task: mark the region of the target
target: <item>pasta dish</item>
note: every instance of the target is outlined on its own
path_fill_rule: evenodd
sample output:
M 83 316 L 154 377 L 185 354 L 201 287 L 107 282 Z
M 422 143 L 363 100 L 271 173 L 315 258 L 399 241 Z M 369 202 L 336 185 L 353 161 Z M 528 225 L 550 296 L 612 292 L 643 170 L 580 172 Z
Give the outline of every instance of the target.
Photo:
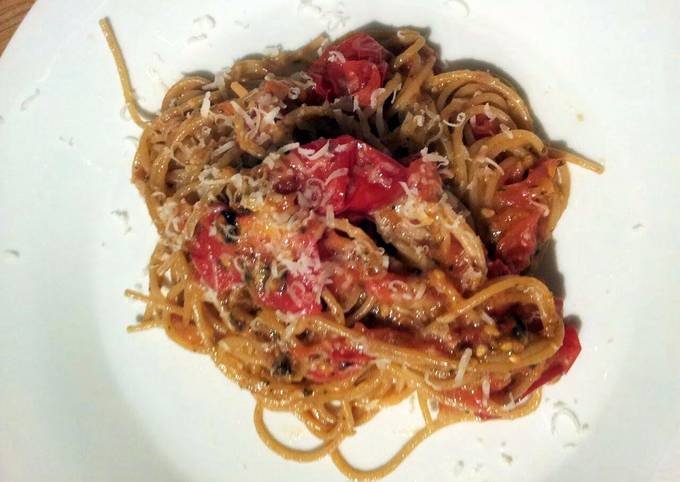
M 147 305 L 141 322 L 130 329 L 162 328 L 180 346 L 211 357 L 219 370 L 255 397 L 254 426 L 266 445 L 284 458 L 308 462 L 328 455 L 345 476 L 371 480 L 388 474 L 427 436 L 447 425 L 464 420 L 510 419 L 528 414 L 540 404 L 540 386 L 554 382 L 569 370 L 581 349 L 576 329 L 563 323 L 562 303 L 531 271 L 568 203 L 570 162 L 599 172 L 598 164 L 550 146 L 536 134 L 527 104 L 507 82 L 485 71 L 443 69 L 435 51 L 418 31 L 406 30 L 352 33 L 331 43 L 322 35 L 298 50 L 242 60 L 213 78 L 186 77 L 169 87 L 157 116 L 148 120 L 138 113 L 123 60 L 107 21 L 101 24 L 117 62 L 130 115 L 144 129 L 132 165 L 132 180 L 143 197 L 160 237 L 149 261 L 148 293 L 126 292 Z M 388 462 L 372 470 L 356 469 L 342 454 L 341 443 L 382 409 L 415 394 L 426 424 Z M 295 450 L 271 434 L 262 417 L 266 410 L 292 412 L 321 443 L 313 450 Z

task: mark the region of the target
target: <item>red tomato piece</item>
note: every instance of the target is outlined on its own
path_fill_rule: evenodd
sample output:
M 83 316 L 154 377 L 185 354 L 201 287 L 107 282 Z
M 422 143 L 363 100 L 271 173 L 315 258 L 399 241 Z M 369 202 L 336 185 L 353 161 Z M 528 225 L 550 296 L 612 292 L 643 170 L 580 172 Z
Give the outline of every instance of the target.
M 528 171 L 526 179 L 509 184 L 505 184 L 497 193 L 495 199 L 496 204 L 500 207 L 516 207 L 521 206 L 539 209 L 536 205 L 532 203 L 534 196 L 539 194 L 543 191 L 548 191 L 552 189 L 559 161 L 552 159 L 541 160 L 540 162 Z
M 226 255 L 233 256 L 236 250 L 235 245 L 225 243 L 223 239 L 217 234 L 209 234 L 224 208 L 220 206 L 212 209 L 210 213 L 201 220 L 196 229 L 196 236 L 189 246 L 191 261 L 201 282 L 219 293 L 223 293 L 229 291 L 233 285 L 242 282 L 242 275 L 231 262 L 229 268 L 223 264 L 220 258 Z
M 383 79 L 376 65 L 364 60 L 355 60 L 357 61 L 334 62 L 328 64 L 327 69 L 328 82 L 331 84 L 331 99 L 339 97 L 343 95 L 352 95 L 356 97 L 359 105 L 363 107 L 370 106 L 372 92 L 382 86 Z
M 500 131 L 500 124 L 497 118 L 491 119 L 484 114 L 476 114 L 471 120 L 469 124 L 476 139 L 487 137 L 498 134 Z
M 375 298 L 379 304 L 388 304 L 393 303 L 397 298 L 400 302 L 402 293 L 410 293 L 410 288 L 407 282 L 408 278 L 405 276 L 389 272 L 385 272 L 379 275 L 370 277 L 364 280 L 364 285 L 367 293 Z
M 493 418 L 489 415 L 487 410 L 483 403 L 483 394 L 480 386 L 470 390 L 461 388 L 448 390 L 446 393 L 447 398 L 451 400 L 451 406 L 460 409 L 466 409 L 473 412 L 481 419 L 485 420 Z
M 576 329 L 573 326 L 567 325 L 565 327 L 564 338 L 562 346 L 546 363 L 546 367 L 541 375 L 527 390 L 523 396 L 525 396 L 529 394 L 546 383 L 550 383 L 555 381 L 568 372 L 578 356 L 581 350 L 581 346 Z
M 333 139 L 318 139 L 291 152 L 286 158 L 288 165 L 294 169 L 303 180 L 300 188 L 307 199 L 313 195 L 321 197 L 318 201 L 319 206 L 318 211 L 323 212 L 326 205 L 332 205 L 335 214 L 346 213 L 366 214 L 373 210 L 393 203 L 404 192 L 399 183 L 407 180 L 407 169 L 393 159 L 368 145 L 346 135 Z M 325 149 L 328 142 L 327 153 L 322 155 L 318 154 L 321 149 Z
M 488 271 L 487 275 L 489 279 L 491 279 L 512 274 L 512 271 L 508 265 L 504 263 L 501 259 L 496 258 L 487 261 L 487 265 Z
M 542 215 L 540 211 L 519 208 L 521 209 L 514 209 L 506 229 L 502 230 L 496 245 L 496 254 L 503 262 L 507 266 L 511 273 L 518 273 L 523 271 L 530 265 L 532 256 L 536 251 L 538 242 L 537 235 L 539 221 Z
M 358 33 L 326 48 L 315 62 L 308 68 L 308 73 L 315 83 L 313 93 L 321 100 L 331 100 L 346 95 L 356 95 L 360 105 L 365 106 L 370 105 L 370 98 L 373 91 L 382 86 L 389 68 L 386 60 L 389 54 L 376 40 L 369 35 L 362 33 Z
M 302 180 L 301 190 L 310 198 L 315 195 L 319 196 L 318 201 L 320 205 L 319 211 L 322 215 L 326 204 L 330 204 L 336 213 L 342 211 L 345 205 L 346 195 L 350 181 L 350 172 L 356 156 L 356 141 L 352 136 L 345 135 L 329 140 L 321 138 L 302 146 L 289 154 L 286 158 L 288 165 L 298 172 Z M 328 142 L 327 154 L 318 156 L 316 154 L 325 147 Z M 307 151 L 313 151 L 315 154 L 305 155 Z
M 494 202 L 497 212 L 489 221 L 490 232 L 495 243 L 496 251 L 490 266 L 490 276 L 519 273 L 528 268 L 540 242 L 545 239 L 544 222 L 547 207 L 538 201 L 554 192 L 554 180 L 559 162 L 553 159 L 544 159 L 529 170 L 525 179 L 504 185 L 495 195 Z M 513 180 L 514 176 L 506 179 L 506 183 Z
M 260 297 L 261 302 L 268 307 L 288 313 L 297 313 L 303 315 L 321 313 L 321 306 L 319 298 L 320 290 L 320 275 L 319 271 L 314 271 L 305 276 L 287 274 L 285 280 L 282 290 L 263 294 Z
M 357 142 L 357 151 L 356 160 L 351 173 L 351 180 L 348 191 L 346 204 L 344 211 L 366 214 L 374 210 L 393 204 L 404 192 L 399 182 L 407 181 L 407 169 L 390 157 L 362 142 Z
M 446 391 L 446 397 L 452 401 L 451 406 L 466 409 L 472 411 L 476 416 L 483 420 L 487 420 L 495 418 L 488 413 L 487 407 L 484 407 L 484 397 L 481 385 L 471 388 L 457 388 Z M 503 390 L 511 383 L 511 377 L 497 376 L 491 375 L 489 380 L 490 382 L 490 395 Z M 442 406 L 445 410 L 446 405 Z
M 346 339 L 342 337 L 336 337 L 325 340 L 308 347 L 299 345 L 293 350 L 293 355 L 299 359 L 308 359 L 310 367 L 304 376 L 315 383 L 322 383 L 342 379 L 356 370 L 364 366 L 373 358 L 348 344 Z
M 409 188 L 416 190 L 419 194 L 421 199 L 428 202 L 436 202 L 440 199 L 442 192 L 442 181 L 435 163 L 426 161 L 421 158 L 418 158 L 410 163 L 408 167 L 408 178 L 407 183 Z

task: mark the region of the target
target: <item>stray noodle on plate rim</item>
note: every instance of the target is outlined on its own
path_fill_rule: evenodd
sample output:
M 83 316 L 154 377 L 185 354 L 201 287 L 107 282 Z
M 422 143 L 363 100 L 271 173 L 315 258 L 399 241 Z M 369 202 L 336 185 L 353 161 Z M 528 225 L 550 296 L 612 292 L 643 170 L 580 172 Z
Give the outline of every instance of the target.
M 425 438 L 445 426 L 464 420 L 512 419 L 532 412 L 540 402 L 540 386 L 564 375 L 581 350 L 576 331 L 562 322 L 561 303 L 539 279 L 527 275 L 566 207 L 569 190 L 568 162 L 601 173 L 600 164 L 546 145 L 534 132 L 527 103 L 505 82 L 484 71 L 441 71 L 436 54 L 419 32 L 405 30 L 350 34 L 331 44 L 321 35 L 298 50 L 239 61 L 213 79 L 189 76 L 169 87 L 158 115 L 148 121 L 140 116 L 123 58 L 107 19 L 99 22 L 114 57 L 130 115 L 143 131 L 133 163 L 132 178 L 161 237 L 149 260 L 149 294 L 128 290 L 126 294 L 147 304 L 143 320 L 129 331 L 160 327 L 180 346 L 211 356 L 219 370 L 255 396 L 254 425 L 265 445 L 284 458 L 306 463 L 329 455 L 340 471 L 352 479 L 377 479 L 393 471 Z M 340 444 L 384 407 L 396 404 L 415 393 L 426 424 L 385 463 L 371 470 L 356 469 L 342 454 Z M 291 412 L 322 442 L 312 450 L 292 449 L 270 433 L 263 419 L 265 410 Z

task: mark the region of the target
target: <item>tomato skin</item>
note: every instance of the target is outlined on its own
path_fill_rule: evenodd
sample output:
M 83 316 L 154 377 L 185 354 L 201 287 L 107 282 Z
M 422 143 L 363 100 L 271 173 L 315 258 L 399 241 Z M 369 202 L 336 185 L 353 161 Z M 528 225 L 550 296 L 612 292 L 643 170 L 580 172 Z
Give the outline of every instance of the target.
M 364 366 L 374 358 L 349 345 L 346 339 L 340 336 L 323 340 L 310 346 L 297 345 L 293 350 L 293 356 L 298 359 L 306 359 L 310 361 L 311 367 L 305 374 L 306 378 L 316 383 L 324 383 L 342 379 Z
M 481 385 L 471 388 L 456 388 L 445 391 L 446 398 L 451 401 L 451 406 L 453 407 L 466 409 L 471 411 L 479 418 L 483 420 L 488 420 L 496 418 L 489 414 L 487 407 L 484 406 L 484 397 Z M 511 383 L 511 377 L 507 376 L 494 376 L 493 374 L 489 377 L 490 387 L 490 395 L 503 390 Z M 441 408 L 446 409 L 446 404 Z
M 299 147 L 286 156 L 286 163 L 294 169 L 302 180 L 302 187 L 313 178 L 323 185 L 323 197 L 333 208 L 335 214 L 356 214 L 365 215 L 374 210 L 392 203 L 404 192 L 399 183 L 407 180 L 407 169 L 393 159 L 370 146 L 347 135 L 336 138 L 328 140 L 322 138 Z M 328 141 L 328 155 L 311 160 L 303 152 L 312 150 L 318 152 Z M 318 210 L 321 215 L 326 208 L 322 205 Z M 338 176 L 338 172 L 347 172 Z
M 364 280 L 364 284 L 367 294 L 374 297 L 379 304 L 387 304 L 394 303 L 396 299 L 401 299 L 398 290 L 391 288 L 391 284 L 396 281 L 408 286 L 408 280 L 407 276 L 401 275 L 394 273 L 386 272 L 378 275 L 370 277 Z
M 399 182 L 405 182 L 407 178 L 407 172 L 406 168 L 390 157 L 362 142 L 357 141 L 357 153 L 355 162 L 352 169 L 352 179 L 349 186 L 346 204 L 343 211 L 366 214 L 372 211 L 389 205 L 395 202 L 404 192 Z
M 580 342 L 576 329 L 570 325 L 565 325 L 564 338 L 563 343 L 559 350 L 546 362 L 546 368 L 541 375 L 527 390 L 522 396 L 526 396 L 546 383 L 550 383 L 555 381 L 568 372 L 580 353 L 582 348 Z
M 480 139 L 485 137 L 489 137 L 498 134 L 500 131 L 500 124 L 497 118 L 491 119 L 484 114 L 477 114 L 469 124 L 476 139 Z
M 331 98 L 335 98 L 350 94 L 356 97 L 359 105 L 364 107 L 370 106 L 372 92 L 382 86 L 382 77 L 376 65 L 363 60 L 349 61 L 341 63 L 332 63 L 328 64 L 327 69 L 328 81 L 331 85 Z
M 508 274 L 519 274 L 528 268 L 539 244 L 546 239 L 545 225 L 546 207 L 539 202 L 554 192 L 554 181 L 559 161 L 552 159 L 542 159 L 528 171 L 525 180 L 516 180 L 517 174 L 513 173 L 504 178 L 505 183 L 494 196 L 495 213 L 488 221 L 491 238 L 496 250 L 490 258 L 489 276 L 493 277 Z
M 215 206 L 197 225 L 195 239 L 189 244 L 189 253 L 198 278 L 204 284 L 220 294 L 227 292 L 235 285 L 243 281 L 241 274 L 232 263 L 228 268 L 219 259 L 225 255 L 232 256 L 236 253 L 236 245 L 228 244 L 217 234 L 211 235 L 210 230 L 224 209 L 224 206 Z
M 421 199 L 427 202 L 438 202 L 443 192 L 441 177 L 438 172 L 437 165 L 432 162 L 428 162 L 421 158 L 417 158 L 408 165 L 408 176 L 407 183 L 408 187 L 418 192 Z
M 350 181 L 350 173 L 356 157 L 356 140 L 347 134 L 330 140 L 321 138 L 300 147 L 286 156 L 285 161 L 298 175 L 301 180 L 301 187 L 303 190 L 306 184 L 311 183 L 310 179 L 317 179 L 317 186 L 323 186 L 321 195 L 333 208 L 335 213 L 341 212 L 346 204 L 346 199 Z M 317 152 L 324 147 L 327 142 L 329 156 L 323 156 L 316 159 L 310 159 L 300 151 L 311 150 Z M 325 209 L 322 205 L 318 210 L 319 214 L 323 214 Z M 345 172 L 345 174 L 338 176 L 336 172 Z M 332 175 L 332 179 L 327 181 Z
M 319 57 L 308 69 L 308 73 L 316 84 L 312 89 L 312 97 L 316 97 L 319 101 L 332 100 L 345 95 L 355 95 L 360 106 L 365 107 L 370 106 L 370 98 L 373 91 L 382 86 L 389 68 L 386 60 L 389 54 L 378 42 L 369 35 L 362 33 L 358 33 L 326 48 Z M 339 52 L 344 58 L 344 62 L 333 58 L 334 52 Z
M 266 247 L 271 245 L 285 248 L 293 260 L 299 260 L 303 255 L 313 260 L 319 260 L 319 256 L 318 243 L 324 231 L 324 226 L 316 221 L 310 221 L 304 232 L 282 232 L 270 226 L 268 218 L 261 218 L 255 214 L 243 215 L 238 218 L 240 231 L 239 246 L 247 256 L 251 257 L 256 254 L 266 261 L 271 261 L 275 258 L 277 253 L 271 248 Z M 280 280 L 280 289 L 269 291 L 258 291 L 257 295 L 261 303 L 265 306 L 288 313 L 309 314 L 319 313 L 321 309 L 319 297 L 321 268 L 319 262 L 319 266 L 308 271 L 305 276 L 288 273 Z
M 310 273 L 307 277 L 296 275 L 286 274 L 285 280 L 284 289 L 266 294 L 261 294 L 259 298 L 263 305 L 287 313 L 296 313 L 302 315 L 317 314 L 321 312 L 321 304 L 317 299 L 316 290 L 319 280 L 319 271 Z M 291 294 L 292 288 L 297 290 L 295 295 Z
M 509 216 L 506 227 L 502 229 L 496 244 L 496 250 L 511 273 L 519 273 L 525 269 L 530 265 L 532 256 L 536 251 L 538 244 L 538 226 L 542 213 L 531 209 L 511 208 L 511 212 L 505 212 L 506 216 Z
M 495 200 L 496 204 L 499 208 L 519 206 L 537 208 L 532 202 L 542 191 L 550 192 L 553 188 L 553 180 L 556 174 L 559 161 L 555 159 L 542 159 L 528 171 L 526 179 L 516 182 L 504 184 L 496 195 Z

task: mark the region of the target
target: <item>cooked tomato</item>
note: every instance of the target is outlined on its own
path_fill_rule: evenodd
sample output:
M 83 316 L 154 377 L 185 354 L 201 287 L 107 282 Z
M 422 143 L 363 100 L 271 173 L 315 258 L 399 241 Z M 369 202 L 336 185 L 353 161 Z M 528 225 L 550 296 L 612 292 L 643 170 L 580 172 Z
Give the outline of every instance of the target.
M 196 228 L 196 237 L 189 245 L 189 252 L 192 263 L 201 282 L 219 293 L 227 292 L 233 285 L 242 282 L 242 276 L 232 262 L 226 267 L 221 260 L 226 256 L 230 257 L 234 255 L 236 250 L 235 245 L 226 243 L 217 232 L 211 235 L 211 228 L 216 228 L 216 222 L 220 217 L 220 213 L 225 209 L 221 206 L 211 208 L 211 212 L 202 219 Z
M 271 222 L 271 218 L 265 213 L 255 213 L 238 216 L 239 235 L 238 246 L 246 252 L 258 253 L 271 259 L 280 253 L 275 252 L 277 248 L 286 250 L 292 260 L 296 260 L 304 254 L 311 256 L 317 254 L 316 247 L 317 243 L 323 234 L 325 228 L 323 224 L 317 220 L 309 220 L 303 231 L 291 231 L 284 225 Z
M 346 213 L 366 214 L 371 211 L 390 204 L 396 200 L 403 192 L 399 182 L 405 181 L 407 176 L 406 168 L 393 159 L 368 145 L 346 135 L 333 139 L 320 139 L 307 144 L 290 153 L 286 158 L 286 162 L 298 172 L 298 176 L 303 179 L 300 189 L 306 196 L 315 195 L 320 196 L 318 210 L 323 213 L 326 205 L 332 205 L 335 214 Z M 327 154 L 318 155 L 319 151 L 324 148 L 328 142 Z
M 308 73 L 315 83 L 313 93 L 321 100 L 332 100 L 345 95 L 354 95 L 361 106 L 370 106 L 370 98 L 374 90 L 382 86 L 388 70 L 387 58 L 389 54 L 378 42 L 369 35 L 362 33 L 358 33 L 326 48 L 315 62 L 308 68 Z
M 453 351 L 445 343 L 435 338 L 426 338 L 421 335 L 420 331 L 407 327 L 393 327 L 389 326 L 373 327 L 368 327 L 358 321 L 353 328 L 367 337 L 373 339 L 397 346 L 412 348 L 420 351 L 426 353 L 451 356 Z
M 529 394 L 546 383 L 550 383 L 555 381 L 568 372 L 578 356 L 581 350 L 581 346 L 576 329 L 572 326 L 566 324 L 565 328 L 563 344 L 559 350 L 550 358 L 546 362 L 546 367 L 541 375 L 528 389 L 523 396 L 525 396 Z
M 357 255 L 355 248 L 355 242 L 347 237 L 341 236 L 332 230 L 328 230 L 319 244 L 319 251 L 321 260 L 326 263 L 332 266 L 327 284 L 327 288 L 338 298 L 344 298 L 352 289 L 357 288 L 362 278 L 367 275 L 367 266 Z
M 282 283 L 280 289 L 267 293 L 263 293 L 259 296 L 262 304 L 268 307 L 288 313 L 298 313 L 303 315 L 321 313 L 321 306 L 319 298 L 320 272 L 316 270 L 306 274 L 305 276 L 298 275 L 286 274 Z
M 538 208 L 532 201 L 536 201 L 538 197 L 550 194 L 554 191 L 554 186 L 553 181 L 556 174 L 559 161 L 554 159 L 545 159 L 540 161 L 528 171 L 526 179 L 516 182 L 503 185 L 496 195 L 494 200 L 498 208 L 509 207 L 518 207 L 518 206 Z
M 319 342 L 310 346 L 298 345 L 293 351 L 294 358 L 305 359 L 309 362 L 309 368 L 305 375 L 307 379 L 317 383 L 322 383 L 342 379 L 357 369 L 361 368 L 373 358 L 348 344 L 346 339 L 342 337 L 333 337 Z
M 489 413 L 483 402 L 483 394 L 480 386 L 473 389 L 454 389 L 447 391 L 446 395 L 451 401 L 451 406 L 457 409 L 469 410 L 482 420 L 487 420 L 493 418 Z M 446 404 L 442 408 L 447 409 Z
M 425 161 L 420 157 L 409 164 L 408 169 L 408 179 L 407 181 L 408 187 L 417 191 L 421 199 L 428 202 L 435 202 L 440 199 L 442 192 L 442 181 L 435 163 Z
M 379 275 L 370 277 L 364 280 L 364 284 L 367 294 L 374 297 L 379 304 L 390 304 L 396 301 L 403 302 L 403 294 L 411 294 L 411 290 L 407 282 L 408 278 L 406 276 L 393 273 L 386 272 Z
M 352 95 L 356 97 L 359 105 L 364 107 L 370 106 L 372 93 L 382 86 L 382 77 L 376 65 L 364 60 L 359 60 L 355 61 L 335 62 L 328 64 L 327 69 L 328 80 L 331 85 L 331 89 L 330 100 L 345 95 Z
M 310 260 L 316 260 L 318 266 L 312 266 L 302 275 L 288 273 L 276 281 L 277 285 L 268 285 L 268 289 L 258 286 L 260 300 L 264 305 L 281 311 L 305 314 L 319 313 L 321 309 L 319 298 L 321 284 L 320 273 L 320 264 L 317 244 L 323 233 L 325 227 L 316 220 L 309 221 L 304 231 L 291 231 L 275 223 L 271 223 L 269 217 L 260 213 L 238 216 L 238 221 L 240 233 L 238 245 L 245 253 L 256 254 L 263 260 L 270 261 L 280 254 L 276 249 L 285 250 L 291 261 L 297 261 L 304 257 Z
M 538 226 L 542 213 L 536 210 L 528 208 L 509 208 L 502 212 L 503 217 L 492 222 L 492 236 L 497 236 L 496 247 L 496 253 L 511 273 L 519 273 L 530 265 L 532 257 L 536 251 L 538 243 Z
M 302 180 L 300 188 L 309 197 L 318 196 L 319 211 L 322 215 L 326 205 L 330 204 L 336 213 L 344 209 L 346 202 L 346 195 L 350 181 L 350 172 L 356 157 L 356 141 L 352 136 L 344 135 L 337 138 L 327 140 L 322 138 L 304 145 L 286 156 L 286 162 L 296 171 Z M 327 155 L 316 155 L 321 149 L 325 149 L 327 143 Z M 308 155 L 304 153 L 312 150 L 315 154 Z
M 489 229 L 492 241 L 495 245 L 495 250 L 490 263 L 489 276 L 493 277 L 498 275 L 519 273 L 528 268 L 540 242 L 544 241 L 546 235 L 543 221 L 546 217 L 548 206 L 542 203 L 548 201 L 555 190 L 554 181 L 559 161 L 552 159 L 544 159 L 528 171 L 525 179 L 514 182 L 514 175 L 505 179 L 508 184 L 503 185 L 494 198 L 495 213 L 488 221 Z
M 456 388 L 446 391 L 446 397 L 451 400 L 451 406 L 460 409 L 468 409 L 481 419 L 486 420 L 493 418 L 488 412 L 487 408 L 484 405 L 484 397 L 481 385 L 470 388 Z M 511 378 L 507 376 L 497 376 L 491 375 L 489 380 L 490 384 L 490 388 L 489 393 L 490 395 L 503 390 L 510 384 Z M 446 404 L 441 408 L 446 409 Z
M 352 178 L 349 186 L 345 211 L 366 214 L 374 210 L 390 205 L 400 197 L 404 192 L 399 182 L 405 182 L 407 178 L 407 172 L 406 168 L 390 157 L 362 142 L 357 142 L 357 151 L 356 160 L 351 173 Z
M 491 119 L 484 114 L 477 114 L 469 124 L 476 139 L 487 137 L 500 133 L 500 124 L 497 118 Z

